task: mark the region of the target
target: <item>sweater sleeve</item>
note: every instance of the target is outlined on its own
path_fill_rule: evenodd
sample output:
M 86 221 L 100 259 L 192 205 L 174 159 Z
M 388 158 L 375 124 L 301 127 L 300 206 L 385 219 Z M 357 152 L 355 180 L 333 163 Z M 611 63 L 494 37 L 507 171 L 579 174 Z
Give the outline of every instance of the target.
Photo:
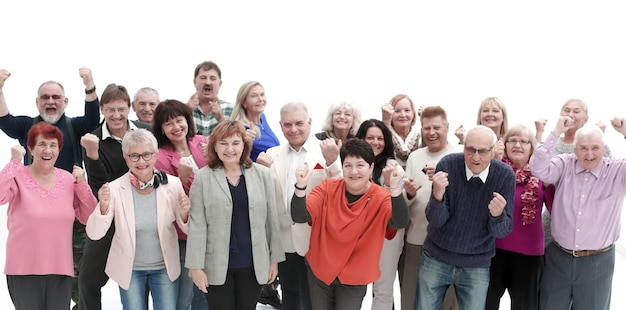
M 291 203 L 291 212 L 292 220 L 297 223 L 304 223 L 309 222 L 312 218 L 309 212 L 306 207 L 306 196 L 302 197 L 299 197 L 294 194 Z
M 564 162 L 560 157 L 565 155 L 553 156 L 556 144 L 559 138 L 554 135 L 551 132 L 545 139 L 543 143 L 538 144 L 529 161 L 529 167 L 533 175 L 545 182 L 551 184 L 556 184 L 560 176 L 564 166 Z
M 492 234 L 495 238 L 502 238 L 508 235 L 513 230 L 513 217 L 515 198 L 515 192 L 516 186 L 515 175 L 510 168 L 506 167 L 507 169 L 502 171 L 501 176 L 497 178 L 499 186 L 498 193 L 507 201 L 502 214 L 497 217 L 490 216 L 489 227 Z
M 18 168 L 23 166 L 19 160 L 11 160 L 2 170 L 0 177 L 0 204 L 4 204 L 9 202 L 13 200 L 15 194 L 18 189 L 15 180 L 15 175 Z
M 87 221 L 90 215 L 94 210 L 98 203 L 87 182 L 83 181 L 84 182 L 76 183 L 74 185 L 74 208 L 76 217 L 82 224 L 86 224 Z
M 408 207 L 404 198 L 401 194 L 400 196 L 393 197 L 391 198 L 392 206 L 392 216 L 389 222 L 389 226 L 396 229 L 400 229 L 404 228 L 408 225 L 409 219 L 409 214 Z

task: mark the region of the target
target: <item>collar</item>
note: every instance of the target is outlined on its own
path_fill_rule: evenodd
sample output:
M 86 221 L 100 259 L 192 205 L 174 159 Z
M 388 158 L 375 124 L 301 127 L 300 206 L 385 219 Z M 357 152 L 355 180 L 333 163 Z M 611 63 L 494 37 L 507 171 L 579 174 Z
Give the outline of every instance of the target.
M 292 146 L 288 144 L 289 150 L 291 152 L 298 153 L 304 151 L 304 152 L 308 152 L 308 150 L 314 150 L 316 146 L 315 142 L 316 144 L 317 142 L 317 149 L 319 149 L 319 145 L 320 141 L 314 136 L 309 136 L 305 142 L 302 146 L 299 151 L 296 151 Z
M 575 167 L 575 173 L 578 174 L 585 172 L 589 172 L 597 178 L 599 178 L 599 177 L 601 173 L 602 166 L 605 165 L 604 158 L 603 158 L 599 164 L 595 167 L 593 169 L 589 170 L 584 169 L 583 167 L 578 160 L 576 160 Z
M 488 175 L 489 173 L 490 164 L 480 173 L 478 175 L 474 175 L 465 163 L 466 180 L 467 178 L 468 182 L 472 177 L 476 176 L 480 178 L 483 183 L 485 183 Z
M 123 137 L 116 137 L 112 135 L 111 134 L 109 131 L 105 121 L 102 125 L 102 140 L 105 140 L 110 137 L 111 138 L 118 141 L 121 141 Z M 128 121 L 128 130 L 134 130 L 138 129 L 134 123 L 130 121 Z

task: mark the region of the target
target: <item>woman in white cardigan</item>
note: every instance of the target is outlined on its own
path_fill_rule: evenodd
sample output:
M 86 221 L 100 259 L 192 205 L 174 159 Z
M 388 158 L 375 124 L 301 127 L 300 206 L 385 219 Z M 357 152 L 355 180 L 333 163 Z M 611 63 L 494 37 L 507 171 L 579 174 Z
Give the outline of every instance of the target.
M 104 236 L 114 220 L 115 231 L 105 270 L 106 274 L 119 285 L 123 309 L 134 310 L 146 309 L 146 287 L 150 288 L 153 301 L 153 308 L 167 310 L 175 309 L 178 291 L 178 278 L 180 274 L 178 239 L 174 224 L 175 221 L 185 233 L 188 229 L 187 221 L 189 215 L 190 203 L 178 178 L 155 170 L 154 166 L 158 151 L 156 138 L 146 129 L 130 130 L 124 137 L 122 143 L 122 152 L 130 171 L 119 178 L 102 186 L 98 193 L 100 202 L 88 220 L 86 228 L 87 235 L 93 240 L 98 240 Z

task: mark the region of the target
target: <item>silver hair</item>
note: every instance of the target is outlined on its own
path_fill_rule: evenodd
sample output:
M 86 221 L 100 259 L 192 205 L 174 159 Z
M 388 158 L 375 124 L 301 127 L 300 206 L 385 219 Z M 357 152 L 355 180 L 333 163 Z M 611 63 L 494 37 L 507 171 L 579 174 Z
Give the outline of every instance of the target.
M 142 129 L 131 130 L 127 132 L 124 136 L 122 140 L 122 151 L 124 156 L 127 156 L 131 147 L 139 145 L 149 145 L 152 147 L 152 151 L 156 153 L 158 152 L 158 144 L 156 139 L 153 134 L 149 131 L 145 129 L 141 128 Z
M 573 140 L 574 145 L 577 145 L 577 142 L 581 139 L 590 138 L 596 136 L 600 138 L 601 145 L 605 145 L 603 134 L 602 130 L 597 126 L 595 125 L 584 125 L 584 126 L 577 130 L 574 137 L 574 142 Z

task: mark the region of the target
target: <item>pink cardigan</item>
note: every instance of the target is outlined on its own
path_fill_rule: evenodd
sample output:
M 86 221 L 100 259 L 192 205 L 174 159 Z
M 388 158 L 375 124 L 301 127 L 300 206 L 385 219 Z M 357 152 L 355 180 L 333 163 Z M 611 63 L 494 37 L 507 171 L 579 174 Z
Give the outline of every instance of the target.
M 97 202 L 87 182 L 75 183 L 74 177 L 67 171 L 56 168 L 57 175 L 54 185 L 49 189 L 45 189 L 34 180 L 27 167 L 18 160 L 11 160 L 4 168 L 0 176 L 0 204 L 8 203 L 7 218 L 8 236 L 6 244 L 6 254 L 5 275 L 45 275 L 52 274 L 74 276 L 72 248 L 72 233 L 74 218 L 78 218 L 81 223 L 86 223 L 87 219 L 96 206 Z

